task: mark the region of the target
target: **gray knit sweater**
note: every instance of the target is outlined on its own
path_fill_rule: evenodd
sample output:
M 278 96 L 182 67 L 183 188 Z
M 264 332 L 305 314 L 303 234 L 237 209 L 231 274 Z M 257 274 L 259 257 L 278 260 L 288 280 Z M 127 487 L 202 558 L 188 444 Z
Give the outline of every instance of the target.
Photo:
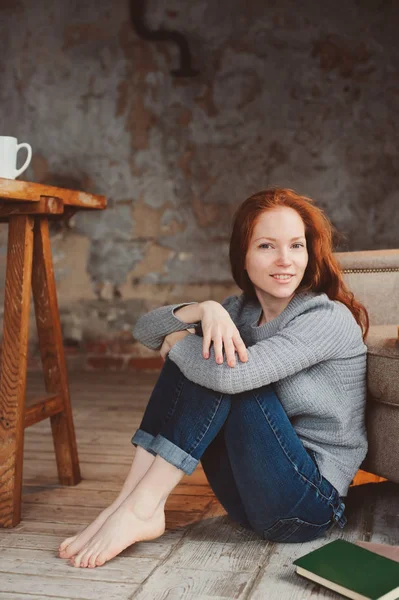
M 226 298 L 222 303 L 236 325 L 247 348 L 248 362 L 241 363 L 236 352 L 236 366 L 232 368 L 225 362 L 217 365 L 212 344 L 209 359 L 203 359 L 200 323 L 185 323 L 174 316 L 174 311 L 190 303 L 169 305 L 155 309 L 140 317 L 133 330 L 134 337 L 150 349 L 159 350 L 166 335 L 196 326 L 196 335 L 189 335 L 175 344 L 168 355 L 188 379 L 207 388 L 227 394 L 234 394 L 271 384 L 303 445 L 314 452 L 321 473 L 344 497 L 352 480 L 367 453 L 367 438 L 365 424 L 367 346 L 363 343 L 361 329 L 348 308 L 340 302 L 330 300 L 325 293 L 306 292 L 295 295 L 287 306 L 277 317 L 258 327 L 262 310 L 259 301 L 249 299 L 243 294 Z

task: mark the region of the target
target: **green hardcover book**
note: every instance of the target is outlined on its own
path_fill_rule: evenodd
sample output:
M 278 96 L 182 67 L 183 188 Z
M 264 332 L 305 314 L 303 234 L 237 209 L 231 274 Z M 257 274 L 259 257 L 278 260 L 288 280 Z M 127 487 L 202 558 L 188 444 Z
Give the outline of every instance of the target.
M 355 544 L 340 539 L 329 543 L 299 558 L 292 563 L 296 566 L 296 572 L 300 575 L 355 600 L 399 600 L 399 563 L 365 549 Z

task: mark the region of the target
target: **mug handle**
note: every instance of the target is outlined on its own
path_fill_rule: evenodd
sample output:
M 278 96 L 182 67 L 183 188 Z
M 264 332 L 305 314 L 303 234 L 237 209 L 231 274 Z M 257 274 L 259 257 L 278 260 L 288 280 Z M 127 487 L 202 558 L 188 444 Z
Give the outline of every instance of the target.
M 27 143 L 22 143 L 17 145 L 17 153 L 20 148 L 25 147 L 27 150 L 28 155 L 26 160 L 23 166 L 15 171 L 15 176 L 13 177 L 17 177 L 23 172 L 24 172 L 29 165 L 32 157 L 32 150 L 31 146 Z

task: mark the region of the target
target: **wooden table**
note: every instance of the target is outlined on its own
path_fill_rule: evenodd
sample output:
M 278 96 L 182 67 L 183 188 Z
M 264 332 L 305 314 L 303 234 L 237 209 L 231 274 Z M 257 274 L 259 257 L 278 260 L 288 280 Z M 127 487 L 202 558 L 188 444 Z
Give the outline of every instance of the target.
M 66 485 L 76 485 L 81 479 L 72 414 L 53 269 L 49 231 L 49 221 L 55 219 L 68 219 L 79 210 L 100 210 L 106 208 L 105 197 L 72 190 L 22 181 L 0 178 L 0 222 L 8 222 L 8 240 L 0 385 L 0 527 L 13 527 L 21 521 L 21 505 L 24 429 L 46 418 L 50 418 L 60 483 Z M 43 398 L 36 398 L 34 404 L 26 408 L 25 402 L 30 295 L 32 287 L 38 335 L 46 388 L 49 395 Z

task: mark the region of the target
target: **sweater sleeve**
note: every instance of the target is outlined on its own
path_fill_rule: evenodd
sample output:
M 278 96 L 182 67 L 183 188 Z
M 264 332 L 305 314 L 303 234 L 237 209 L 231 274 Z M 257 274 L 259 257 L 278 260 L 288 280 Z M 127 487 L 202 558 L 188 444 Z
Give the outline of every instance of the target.
M 170 334 L 179 331 L 183 331 L 194 327 L 200 336 L 201 334 L 201 321 L 194 323 L 186 323 L 174 315 L 175 311 L 185 306 L 192 304 L 196 304 L 196 302 L 188 302 L 186 303 L 176 304 L 159 307 L 141 316 L 136 323 L 133 329 L 133 336 L 144 345 L 153 350 L 159 350 L 165 337 Z M 228 296 L 222 303 L 228 312 L 232 310 L 237 300 L 237 296 Z
M 196 304 L 196 302 L 187 302 L 189 303 L 176 304 L 159 307 L 141 316 L 136 323 L 133 330 L 133 336 L 144 345 L 152 350 L 156 350 L 160 349 L 166 336 L 177 331 L 183 331 L 191 327 L 199 326 L 200 322 L 194 323 L 186 323 L 175 316 L 174 312 L 180 308 L 192 304 Z
M 240 362 L 236 352 L 236 367 L 230 367 L 225 361 L 221 364 L 216 364 L 213 345 L 211 345 L 209 359 L 204 359 L 202 355 L 202 340 L 196 336 L 188 336 L 175 344 L 169 352 L 169 356 L 188 379 L 207 388 L 226 394 L 234 394 L 264 386 L 294 374 L 320 362 L 336 358 L 345 358 L 365 353 L 367 349 L 362 341 L 358 326 L 351 315 L 344 314 L 332 303 L 326 306 L 319 306 L 295 317 L 282 329 L 274 335 L 247 348 L 248 359 L 246 363 Z

